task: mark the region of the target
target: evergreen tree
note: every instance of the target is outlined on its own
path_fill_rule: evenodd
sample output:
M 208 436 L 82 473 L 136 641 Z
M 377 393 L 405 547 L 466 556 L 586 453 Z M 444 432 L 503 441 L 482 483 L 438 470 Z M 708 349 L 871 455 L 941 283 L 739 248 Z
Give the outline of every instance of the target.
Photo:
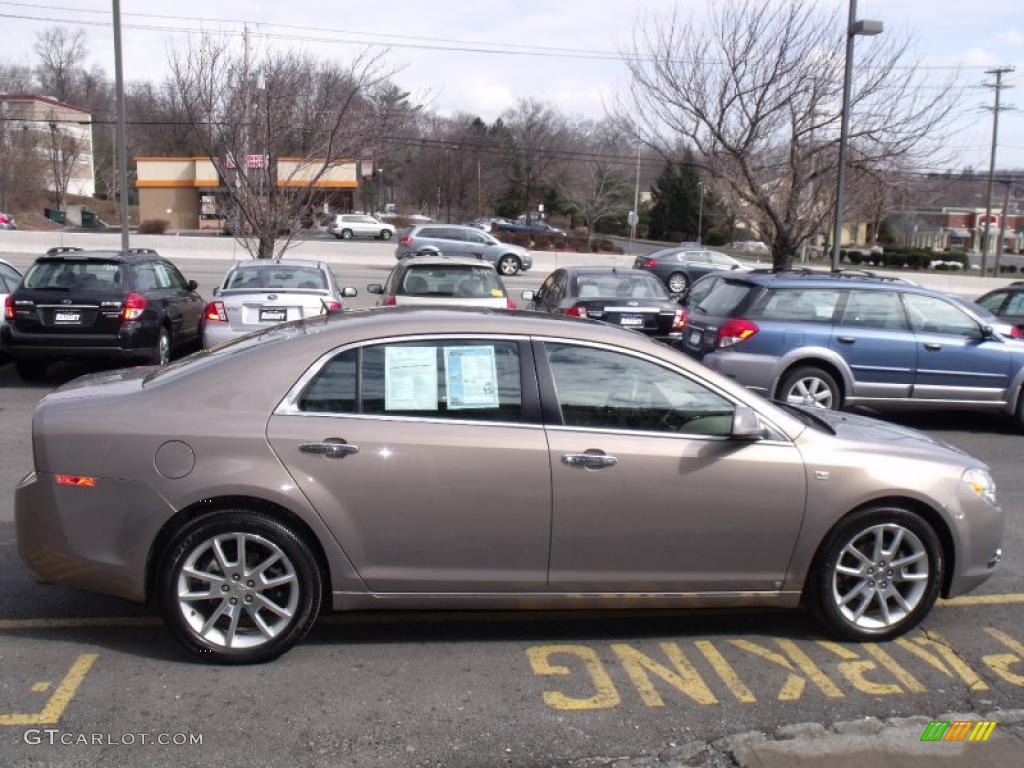
M 648 236 L 656 240 L 697 240 L 700 199 L 700 176 L 693 162 L 693 155 L 686 151 L 681 162 L 668 162 L 652 188 L 652 203 Z M 703 227 L 706 233 L 708 227 L 708 211 L 706 206 Z M 706 195 L 705 207 L 709 201 Z

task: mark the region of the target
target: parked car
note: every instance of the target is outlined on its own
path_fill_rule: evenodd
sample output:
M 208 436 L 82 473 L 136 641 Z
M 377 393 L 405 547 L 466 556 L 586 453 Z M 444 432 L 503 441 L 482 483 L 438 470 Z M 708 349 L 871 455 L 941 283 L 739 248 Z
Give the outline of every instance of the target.
M 272 327 L 161 368 L 81 378 L 41 399 L 33 423 L 33 469 L 15 489 L 15 520 L 20 556 L 39 580 L 160 606 L 167 628 L 201 661 L 242 664 L 275 658 L 306 636 L 321 610 L 667 606 L 810 607 L 836 637 L 857 641 L 885 641 L 921 623 L 937 597 L 962 595 L 988 580 L 1000 559 L 1005 517 L 986 465 L 921 433 L 863 417 L 775 405 L 669 348 L 607 324 L 485 309 L 398 308 L 320 317 Z
M 742 263 L 727 255 L 718 252 L 705 250 L 693 250 L 678 247 L 657 251 L 650 254 L 637 256 L 634 261 L 634 268 L 648 271 L 656 275 L 668 288 L 673 294 L 684 294 L 693 282 L 706 274 L 724 269 L 739 269 L 743 267 Z
M 367 292 L 381 296 L 376 303 L 380 306 L 433 305 L 442 306 L 473 306 L 515 309 L 517 305 L 510 297 L 493 264 L 479 259 L 456 258 L 441 256 L 418 256 L 404 260 L 394 267 L 385 283 L 367 285 Z
M 1000 318 L 979 304 L 958 294 L 946 293 L 949 298 L 965 307 L 976 317 L 984 323 L 992 327 L 994 331 L 1005 337 L 1013 339 L 1024 339 L 1024 330 L 1011 323 Z
M 199 344 L 204 303 L 195 282 L 184 278 L 175 265 L 152 250 L 142 248 L 125 251 L 110 251 L 63 247 L 51 249 L 28 269 L 19 287 L 5 298 L 6 323 L 0 329 L 0 341 L 4 350 L 14 358 L 18 375 L 27 381 L 44 378 L 49 361 L 66 358 L 94 358 L 150 364 L 166 364 L 175 352 Z
M 18 229 L 12 215 L 4 213 L 0 213 L 0 230 L 11 230 Z
M 492 217 L 479 217 L 464 221 L 463 225 L 475 228 L 485 232 L 491 232 L 495 222 L 502 222 L 504 219 Z
M 416 255 L 438 255 L 478 257 L 494 264 L 500 274 L 509 277 L 532 267 L 532 256 L 528 250 L 519 246 L 503 243 L 496 238 L 473 227 L 454 225 L 429 224 L 412 226 L 399 240 L 394 256 L 399 260 Z
M 4 260 L 0 259 L 0 303 L 5 303 L 7 295 L 14 292 L 21 281 L 22 275 L 15 267 Z M 6 312 L 0 316 L 0 327 L 2 327 L 6 320 Z M 0 350 L 0 358 L 4 357 L 2 349 Z
M 1008 286 L 988 292 L 976 300 L 976 303 L 994 314 L 1004 322 L 1012 325 L 1024 333 L 1024 281 L 1015 281 Z
M 733 241 L 726 247 L 732 250 L 747 252 L 760 256 L 771 256 L 771 250 L 764 242 L 750 240 L 748 241 Z
M 394 225 L 383 222 L 371 215 L 359 214 L 337 214 L 327 230 L 337 238 L 346 240 L 358 237 L 370 237 L 381 240 L 389 240 L 393 238 L 396 231 Z
M 565 231 L 551 225 L 542 218 L 534 216 L 521 216 L 515 220 L 502 219 L 492 221 L 491 232 L 500 232 L 521 233 L 533 236 L 541 235 L 558 238 L 563 238 L 567 236 Z
M 642 333 L 668 343 L 677 343 L 681 340 L 684 314 L 678 302 L 671 297 L 661 283 L 649 274 L 638 270 L 597 267 L 569 267 L 556 270 L 549 275 L 537 291 L 523 291 L 523 299 L 532 302 L 531 308 L 543 312 L 598 320 Z
M 922 409 L 961 408 L 1007 413 L 1024 429 L 1024 343 L 1003 337 L 967 307 L 943 294 L 897 280 L 859 275 L 782 273 L 754 270 L 719 282 L 700 302 L 688 308 L 683 348 L 688 354 L 761 394 L 787 402 L 831 409 L 864 404 L 876 408 L 909 407 Z
M 328 265 L 322 262 L 284 259 L 272 262 L 244 262 L 236 264 L 228 271 L 220 285 L 213 292 L 213 299 L 207 304 L 203 318 L 203 346 L 208 348 L 272 324 L 343 311 L 343 299 L 357 296 L 357 289 L 350 287 L 340 289 Z

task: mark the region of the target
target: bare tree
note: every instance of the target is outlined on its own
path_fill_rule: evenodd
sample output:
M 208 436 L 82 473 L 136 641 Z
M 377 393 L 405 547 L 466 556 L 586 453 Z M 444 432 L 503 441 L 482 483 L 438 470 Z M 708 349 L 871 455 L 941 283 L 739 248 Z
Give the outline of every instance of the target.
M 351 161 L 370 143 L 379 124 L 367 98 L 394 73 L 384 68 L 382 54 L 360 53 L 348 68 L 325 63 L 298 52 L 266 52 L 251 63 L 243 53 L 218 40 L 207 38 L 198 45 L 172 55 L 170 64 L 174 86 L 198 145 L 217 167 L 222 179 L 222 199 L 236 239 L 256 258 L 280 257 L 292 243 L 293 235 L 313 214 L 318 183 L 335 168 Z M 288 156 L 290 170 L 284 171 L 280 159 Z
M 45 176 L 45 165 L 39 145 L 39 137 L 37 132 L 30 130 L 27 123 L 12 122 L 0 118 L 0 210 L 6 211 L 23 210 L 36 204 L 41 196 L 42 185 L 33 182 Z
M 37 74 L 39 82 L 46 94 L 65 102 L 71 98 L 76 79 L 88 54 L 85 44 L 84 30 L 78 29 L 73 34 L 63 27 L 55 26 L 48 28 L 37 34 L 34 49 L 38 57 Z
M 624 175 L 622 164 L 616 160 L 625 153 L 626 136 L 619 123 L 612 121 L 605 121 L 596 125 L 587 126 L 586 139 L 579 144 L 587 153 L 570 167 L 563 191 L 565 198 L 578 213 L 582 215 L 588 231 L 588 241 L 592 240 L 595 228 L 600 220 L 628 209 L 631 204 L 631 187 Z
M 49 131 L 49 140 L 47 144 L 47 152 L 49 169 L 54 193 L 55 206 L 59 211 L 64 209 L 69 184 L 78 163 L 82 155 L 83 143 L 67 129 L 57 122 L 53 112 L 50 112 Z
M 546 188 L 557 187 L 561 182 L 565 164 L 565 151 L 571 149 L 579 134 L 578 128 L 550 105 L 531 99 L 524 99 L 501 115 L 503 137 L 507 140 L 506 172 L 507 196 L 510 205 L 523 210 L 531 208 L 540 198 Z
M 743 205 L 756 220 L 762 235 L 772 244 L 774 268 L 787 268 L 801 245 L 824 228 L 833 207 L 845 30 L 813 0 L 789 0 L 781 4 L 752 0 L 727 0 L 711 6 L 708 29 L 697 28 L 674 13 L 637 23 L 632 48 L 624 57 L 632 76 L 632 88 L 620 101 L 621 110 L 634 118 L 637 131 L 645 141 L 669 155 L 683 142 L 692 146 L 711 178 Z M 870 167 L 920 157 L 939 142 L 938 133 L 954 105 L 951 95 L 952 82 L 922 87 L 922 75 L 909 60 L 908 39 L 890 33 L 858 46 L 856 78 L 851 96 L 851 167 Z

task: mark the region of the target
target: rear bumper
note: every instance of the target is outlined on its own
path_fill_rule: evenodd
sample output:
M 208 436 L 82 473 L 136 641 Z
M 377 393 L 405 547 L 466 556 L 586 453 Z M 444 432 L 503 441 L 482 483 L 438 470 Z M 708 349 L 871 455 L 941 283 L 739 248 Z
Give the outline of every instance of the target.
M 8 323 L 0 327 L 0 349 L 16 359 L 100 358 L 118 360 L 130 360 L 147 359 L 156 345 L 157 335 L 156 329 L 147 328 L 137 323 L 130 322 L 122 325 L 117 335 L 32 333 L 19 332 Z
M 223 343 L 252 332 L 264 329 L 269 326 L 254 327 L 247 329 L 238 330 L 232 329 L 228 323 L 222 322 L 204 323 L 202 334 L 202 345 L 204 349 L 209 349 Z
M 740 384 L 769 398 L 774 385 L 779 358 L 769 355 L 761 355 L 721 350 L 706 354 L 701 360 L 707 367 L 735 380 Z

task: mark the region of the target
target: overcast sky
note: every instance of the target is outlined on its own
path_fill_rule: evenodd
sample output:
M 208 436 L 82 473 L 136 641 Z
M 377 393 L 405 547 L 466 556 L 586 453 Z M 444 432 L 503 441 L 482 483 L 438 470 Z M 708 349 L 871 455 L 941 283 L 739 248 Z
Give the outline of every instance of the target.
M 348 60 L 359 47 L 358 42 L 391 43 L 391 58 L 402 67 L 398 82 L 443 111 L 468 110 L 490 120 L 522 96 L 555 101 L 565 110 L 596 118 L 626 83 L 624 68 L 613 55 L 627 43 L 637 16 L 663 13 L 677 4 L 676 0 L 384 0 L 353 2 L 346 0 L 177 0 L 172 3 L 154 0 L 123 0 L 125 69 L 128 79 L 163 78 L 170 47 L 187 45 L 190 34 L 179 29 L 238 32 L 248 20 L 255 45 L 301 46 L 322 56 Z M 951 142 L 960 165 L 987 169 L 992 115 L 978 106 L 991 103 L 992 93 L 979 85 L 986 80 L 984 66 L 1012 64 L 1018 68 L 1007 80 L 1019 87 L 1004 92 L 1004 100 L 1020 107 L 1001 116 L 999 167 L 1024 167 L 1024 10 L 1021 0 L 897 0 L 860 0 L 860 17 L 884 20 L 887 32 L 910 32 L 917 58 L 928 65 L 963 65 L 958 84 L 978 88 L 962 90 L 958 120 L 964 128 Z M 0 4 L 5 46 L 0 58 L 28 61 L 35 33 L 55 22 L 9 17 L 28 16 L 62 21 L 86 31 L 92 61 L 113 72 L 111 27 L 80 24 L 109 22 L 110 0 L 25 0 Z M 544 55 L 512 55 L 462 50 L 429 50 L 412 46 L 441 46 L 454 49 L 531 46 L 571 53 L 609 54 L 607 60 L 550 55 L 553 51 L 533 51 Z M 709 0 L 680 0 L 679 8 L 701 21 Z M 821 1 L 823 6 L 834 9 L 838 26 L 845 17 L 847 4 Z M 939 84 L 952 72 L 936 68 L 928 74 Z M 332 40 L 325 43 L 285 39 L 289 36 Z M 857 45 L 871 45 L 872 39 L 860 37 Z

